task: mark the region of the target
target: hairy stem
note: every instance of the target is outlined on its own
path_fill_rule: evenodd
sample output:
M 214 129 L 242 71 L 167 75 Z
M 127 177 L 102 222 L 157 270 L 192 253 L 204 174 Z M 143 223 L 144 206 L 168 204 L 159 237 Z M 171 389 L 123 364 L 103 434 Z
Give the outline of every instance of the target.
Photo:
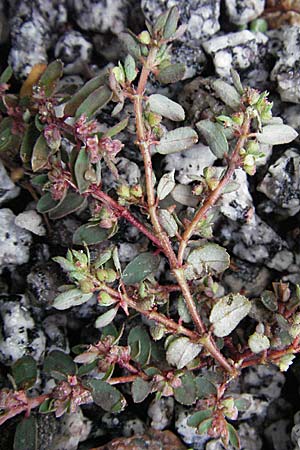
M 27 401 L 26 403 L 22 403 L 18 406 L 11 408 L 11 409 L 0 416 L 0 426 L 6 422 L 6 421 L 23 412 L 29 413 L 31 410 L 37 407 L 43 403 L 49 396 L 48 394 L 46 394 L 33 398 L 28 398 L 27 396 Z
M 210 194 L 203 204 L 199 209 L 195 215 L 193 219 L 186 229 L 182 236 L 178 252 L 178 261 L 181 266 L 183 262 L 184 252 L 188 244 L 189 240 L 195 231 L 199 223 L 205 216 L 209 210 L 217 201 L 220 197 L 225 187 L 229 182 L 234 172 L 239 165 L 240 164 L 239 159 L 240 159 L 239 154 L 240 151 L 243 147 L 248 137 L 250 125 L 250 121 L 249 118 L 246 118 L 242 127 L 240 136 L 231 157 L 229 164 L 225 173 L 223 177 L 220 181 L 218 185 Z

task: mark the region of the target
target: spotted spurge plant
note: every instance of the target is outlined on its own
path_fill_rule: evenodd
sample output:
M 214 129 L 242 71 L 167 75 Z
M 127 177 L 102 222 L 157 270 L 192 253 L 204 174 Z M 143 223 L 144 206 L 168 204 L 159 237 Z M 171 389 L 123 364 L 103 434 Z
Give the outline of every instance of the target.
M 101 72 L 73 93 L 65 91 L 61 84 L 62 64 L 58 60 L 45 67 L 35 67 L 18 95 L 9 93 L 10 67 L 3 73 L 0 81 L 1 99 L 0 149 L 4 162 L 24 187 L 31 180 L 30 190 L 38 197 L 37 209 L 49 224 L 71 213 L 89 211 L 90 219 L 76 230 L 73 237 L 74 246 L 66 255 L 53 258 L 66 274 L 66 280 L 52 306 L 60 312 L 97 299 L 99 314 L 94 326 L 101 331 L 101 338 L 92 344 L 75 346 L 72 356 L 58 350 L 50 352 L 40 368 L 29 354 L 15 362 L 11 368 L 10 383 L 0 394 L 1 424 L 24 411 L 25 415 L 17 427 L 15 447 L 20 448 L 25 435 L 36 433 L 35 418 L 29 412 L 38 406 L 41 413 L 54 413 L 58 417 L 92 401 L 104 410 L 117 413 L 125 408 L 128 394 L 124 394 L 123 384 L 130 385 L 133 401 L 140 404 L 149 396 L 174 396 L 176 401 L 190 407 L 189 425 L 212 437 L 220 437 L 225 445 L 239 446 L 239 438 L 231 422 L 238 418 L 238 411 L 248 407 L 246 400 L 229 392 L 230 382 L 240 376 L 243 368 L 259 364 L 274 364 L 286 371 L 300 349 L 299 292 L 279 281 L 255 300 L 267 313 L 259 321 L 250 317 L 253 300 L 240 293 L 223 292 L 219 283 L 222 273 L 230 266 L 230 254 L 213 238 L 213 216 L 223 195 L 238 186 L 231 180 L 236 169 L 241 168 L 250 176 L 255 173 L 257 160 L 262 157 L 261 143 L 284 144 L 293 140 L 297 133 L 272 114 L 268 93 L 242 86 L 238 74 L 232 70 L 232 83 L 219 79 L 213 82 L 214 93 L 224 105 L 224 114 L 195 123 L 197 130 L 185 124 L 185 111 L 177 102 L 159 93 L 147 94 L 147 82 L 166 85 L 180 81 L 185 75 L 185 64 L 171 62 L 171 43 L 185 32 L 184 24 L 178 27 L 179 15 L 175 6 L 163 14 L 137 36 L 128 31 L 122 37 L 128 55 L 117 66 Z M 207 166 L 202 174 L 196 173 L 191 187 L 178 184 L 174 172 L 155 173 L 152 163 L 153 158 L 184 151 L 197 143 L 199 137 L 207 143 L 222 167 Z M 148 243 L 148 247 L 126 265 L 120 262 L 118 254 L 119 225 L 124 222 L 135 228 Z M 142 176 L 137 184 L 127 184 L 118 174 L 118 157 L 130 146 L 142 168 Z M 36 396 L 32 392 L 39 371 L 46 377 L 55 379 L 55 387 Z M 111 128 L 101 123 L 101 111 L 111 111 Z M 247 317 L 243 341 L 235 331 L 241 321 Z M 109 172 L 114 178 L 113 188 L 105 180 Z M 125 113 L 133 110 L 131 118 Z M 20 170 L 19 159 L 24 163 Z

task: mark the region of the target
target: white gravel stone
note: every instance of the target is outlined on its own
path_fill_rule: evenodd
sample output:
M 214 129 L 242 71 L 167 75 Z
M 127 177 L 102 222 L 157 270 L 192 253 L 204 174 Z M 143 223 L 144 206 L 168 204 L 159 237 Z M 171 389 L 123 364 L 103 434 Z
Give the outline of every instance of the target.
M 46 234 L 46 230 L 42 222 L 42 217 L 34 210 L 30 210 L 20 213 L 15 219 L 15 224 L 19 227 L 29 231 L 39 236 L 43 236 Z

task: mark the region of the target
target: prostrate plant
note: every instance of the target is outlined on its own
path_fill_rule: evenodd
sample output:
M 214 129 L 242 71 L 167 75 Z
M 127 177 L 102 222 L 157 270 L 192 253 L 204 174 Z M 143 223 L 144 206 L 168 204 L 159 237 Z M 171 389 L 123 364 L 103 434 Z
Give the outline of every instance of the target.
M 230 293 L 220 297 L 218 280 L 230 263 L 228 251 L 213 241 L 213 208 L 224 193 L 237 188 L 231 179 L 236 169 L 241 167 L 250 175 L 255 174 L 257 158 L 261 158 L 260 143 L 283 144 L 293 140 L 298 134 L 278 117 L 273 119 L 267 93 L 243 87 L 236 72 L 232 72 L 233 86 L 222 80 L 212 83 L 216 94 L 224 103 L 224 113 L 213 120 L 202 120 L 195 125 L 212 151 L 226 165 L 221 172 L 212 166 L 205 169 L 203 175 L 195 174 L 193 189 L 175 183 L 174 172 L 166 173 L 157 181 L 152 166 L 152 154 L 164 155 L 183 151 L 197 142 L 198 133 L 189 126 L 174 127 L 168 131 L 162 124 L 164 119 L 175 122 L 183 122 L 186 114 L 180 105 L 161 94 L 146 95 L 148 77 L 164 84 L 176 82 L 184 76 L 184 64 L 171 64 L 171 42 L 184 32 L 185 26 L 178 27 L 178 10 L 174 7 L 162 15 L 137 36 L 128 31 L 123 37 L 128 53 L 124 63 L 96 76 L 71 95 L 58 89 L 63 66 L 56 60 L 46 68 L 35 68 L 22 88 L 20 96 L 7 93 L 11 72 L 8 68 L 1 77 L 1 109 L 6 116 L 0 124 L 0 148 L 13 160 L 19 148 L 26 176 L 33 173 L 32 184 L 43 193 L 37 204 L 38 211 L 54 220 L 89 206 L 92 218 L 74 232 L 73 243 L 84 250 L 70 249 L 66 256 L 53 258 L 68 275 L 69 284 L 63 286 L 52 307 L 62 310 L 84 304 L 96 295 L 102 312 L 94 323 L 101 331 L 101 339 L 92 345 L 81 345 L 74 348 L 75 360 L 61 351 L 53 351 L 46 356 L 41 372 L 44 376 L 54 378 L 56 385 L 52 391 L 35 398 L 29 393 L 37 378 L 37 365 L 31 356 L 25 356 L 12 365 L 13 390 L 2 389 L 0 423 L 24 411 L 27 417 L 17 426 L 15 445 L 19 449 L 26 433 L 36 433 L 35 418 L 28 418 L 31 409 L 39 406 L 42 413 L 54 411 L 57 417 L 75 410 L 79 405 L 94 402 L 106 411 L 119 412 L 127 405 L 124 395 L 115 386 L 130 382 L 133 401 L 139 403 L 155 392 L 156 398 L 173 395 L 179 403 L 192 406 L 188 424 L 213 437 L 221 437 L 224 444 L 239 448 L 239 438 L 229 420 L 237 419 L 239 410 L 248 406 L 243 398 L 226 393 L 230 381 L 240 375 L 242 369 L 251 365 L 273 363 L 286 370 L 300 348 L 299 291 L 292 295 L 286 283 L 274 283 L 272 291 L 264 291 L 259 300 L 261 308 L 266 310 L 254 329 L 255 319 L 251 319 L 242 339 L 234 332 L 241 320 L 249 315 L 253 302 L 243 295 Z M 111 101 L 116 102 L 111 116 L 118 116 L 127 101 L 133 105 L 135 124 L 134 143 L 143 160 L 143 177 L 138 184 L 129 186 L 118 177 L 117 158 L 125 145 L 114 137 L 128 126 L 128 118 L 105 130 L 96 119 L 100 110 Z M 118 256 L 118 225 L 121 219 L 127 221 L 149 239 L 149 251 L 140 254 L 123 268 Z M 105 192 L 101 177 L 104 165 L 116 176 L 115 188 Z M 142 325 L 130 326 L 137 313 L 143 318 Z M 162 261 L 168 264 L 167 274 L 161 275 L 158 270 Z M 94 246 L 91 258 L 89 246 Z

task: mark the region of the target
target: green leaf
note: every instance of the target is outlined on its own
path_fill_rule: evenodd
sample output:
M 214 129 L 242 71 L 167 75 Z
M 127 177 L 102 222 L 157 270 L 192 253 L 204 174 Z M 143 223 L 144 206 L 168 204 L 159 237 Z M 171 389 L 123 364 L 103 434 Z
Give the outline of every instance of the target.
M 203 120 L 196 123 L 196 126 L 201 134 L 203 135 L 208 145 L 217 158 L 223 158 L 224 154 L 227 153 L 229 149 L 227 140 L 222 129 L 222 126 L 209 120 Z
M 40 134 L 40 135 L 34 145 L 31 158 L 31 164 L 33 172 L 35 172 L 39 170 L 44 168 L 47 165 L 48 161 L 49 152 L 50 150 L 48 146 L 45 138 L 43 134 Z
M 92 395 L 94 402 L 104 410 L 108 412 L 112 412 L 116 413 L 121 411 L 126 406 L 126 401 L 122 394 L 114 387 L 105 382 L 98 379 L 93 379 L 88 382 L 89 387 L 92 389 Z
M 254 353 L 259 353 L 266 350 L 270 347 L 270 342 L 267 336 L 257 332 L 255 332 L 249 337 L 248 342 L 248 343 L 250 350 Z
M 146 330 L 141 326 L 137 326 L 132 328 L 129 333 L 127 342 L 130 347 L 130 353 L 133 360 L 139 363 L 143 366 L 147 364 L 149 361 L 151 353 L 151 341 L 149 336 Z
M 181 294 L 178 299 L 177 309 L 181 320 L 186 323 L 190 323 L 192 320 L 187 307 L 183 296 Z
M 7 66 L 5 70 L 2 73 L 0 77 L 0 83 L 8 83 L 13 74 L 13 70 L 11 66 Z
M 43 371 L 48 375 L 52 376 L 53 372 L 58 373 L 65 375 L 74 375 L 76 372 L 76 365 L 70 356 L 62 351 L 58 350 L 52 350 L 46 357 L 44 361 Z
M 13 122 L 10 117 L 5 117 L 2 121 L 2 125 L 0 133 L 0 152 L 8 151 L 10 150 L 14 150 L 18 148 L 20 143 L 20 136 L 12 133 L 12 126 Z
M 113 308 L 110 309 L 101 315 L 96 319 L 95 326 L 97 328 L 102 328 L 106 326 L 111 323 L 114 319 L 118 311 L 119 307 L 118 305 Z
M 39 407 L 39 413 L 43 414 L 47 414 L 50 412 L 54 412 L 55 410 L 55 408 L 53 404 L 54 403 L 54 399 L 47 398 Z
M 266 290 L 262 292 L 260 297 L 261 301 L 266 308 L 273 312 L 277 311 L 278 309 L 278 303 L 275 295 L 274 292 L 267 290 Z
M 79 118 L 81 115 L 85 114 L 89 120 L 94 115 L 110 101 L 113 95 L 110 89 L 105 85 L 101 86 L 91 93 L 81 104 L 76 111 L 75 118 Z
M 200 353 L 202 349 L 202 345 L 191 342 L 188 337 L 180 337 L 171 341 L 167 347 L 166 352 L 166 358 L 169 364 L 175 366 L 179 369 L 181 369 L 189 363 Z
M 134 403 L 140 403 L 144 401 L 147 396 L 151 393 L 151 387 L 150 383 L 146 381 L 141 378 L 136 378 L 132 384 L 131 390 L 132 396 Z
M 241 98 L 239 94 L 235 88 L 222 80 L 218 79 L 219 80 L 214 81 L 212 86 L 216 93 L 221 99 L 224 103 L 234 110 L 239 110 L 239 109 L 241 105 Z
M 43 187 L 48 181 L 48 175 L 46 174 L 39 174 L 41 175 L 36 175 L 32 178 L 31 179 L 31 183 L 35 186 Z
M 298 135 L 295 129 L 288 125 L 282 124 L 278 124 L 274 125 L 267 125 L 262 128 L 262 132 L 257 134 L 257 138 L 260 143 L 268 144 L 273 145 L 279 145 L 289 143 L 295 139 Z
M 130 82 L 134 81 L 137 75 L 136 66 L 134 58 L 130 55 L 127 55 L 124 62 L 124 67 L 127 80 Z
M 194 268 L 195 273 L 200 275 L 204 269 L 218 273 L 224 272 L 228 268 L 230 264 L 230 257 L 224 248 L 217 244 L 208 243 L 191 251 L 187 259 L 188 263 Z
M 157 79 L 160 83 L 165 84 L 174 83 L 181 80 L 184 76 L 185 74 L 186 68 L 185 64 L 181 63 L 175 63 L 177 64 L 172 64 L 160 70 L 158 76 L 157 74 Z
M 192 191 L 191 186 L 187 185 L 179 184 L 177 184 L 174 188 L 171 193 L 172 198 L 177 202 L 183 205 L 187 206 L 196 207 L 199 202 L 198 198 L 192 194 Z
M 13 364 L 12 369 L 12 374 L 15 381 L 17 385 L 18 389 L 28 389 L 34 385 L 37 377 L 37 366 L 36 362 L 32 356 L 26 355 L 19 359 Z
M 100 74 L 90 80 L 82 87 L 81 87 L 79 91 L 73 95 L 71 99 L 67 102 L 64 108 L 64 114 L 69 116 L 73 116 L 78 108 L 87 97 L 99 88 L 104 84 L 107 77 L 107 70 L 103 70 Z
M 233 83 L 234 86 L 237 91 L 240 95 L 243 95 L 244 91 L 244 89 L 241 82 L 238 72 L 231 68 L 230 71 Z
M 28 163 L 30 162 L 34 146 L 35 143 L 39 134 L 36 128 L 34 123 L 32 123 L 27 126 L 22 142 L 20 150 L 20 156 L 23 162 L 24 163 Z
M 173 6 L 168 12 L 168 14 L 166 22 L 163 28 L 163 35 L 164 39 L 168 39 L 171 38 L 176 31 L 178 23 L 179 17 L 179 12 L 177 7 Z
M 130 33 L 126 32 L 125 33 L 121 33 L 120 39 L 125 48 L 130 55 L 137 61 L 141 58 L 141 47 L 139 41 L 135 38 L 130 34 Z
M 91 182 L 85 179 L 85 174 L 88 169 L 89 169 L 90 165 L 89 156 L 87 150 L 83 147 L 79 152 L 75 163 L 74 170 L 77 184 L 79 191 L 80 194 L 84 193 L 88 188 Z
M 198 411 L 190 416 L 187 421 L 188 426 L 193 427 L 198 427 L 199 424 L 212 416 L 212 411 L 211 409 L 208 409 L 204 410 Z
M 163 95 L 159 94 L 153 94 L 148 98 L 147 103 L 151 111 L 160 115 L 173 121 L 183 121 L 185 118 L 185 112 L 182 106 Z
M 157 270 L 160 262 L 160 257 L 150 252 L 146 252 L 139 255 L 132 260 L 125 268 L 122 275 L 122 278 L 125 284 L 128 285 L 138 283 L 144 280 L 148 276 Z
M 212 395 L 216 395 L 217 391 L 216 387 L 207 377 L 203 376 L 200 376 L 196 377 L 195 382 L 197 389 L 197 394 L 199 398 L 206 398 Z
M 93 226 L 90 222 L 79 227 L 75 232 L 73 236 L 73 243 L 76 245 L 94 245 L 106 240 L 110 234 L 110 230 L 100 228 L 98 224 Z
M 159 221 L 164 230 L 166 231 L 169 237 L 174 237 L 176 234 L 178 230 L 178 226 L 176 221 L 172 215 L 168 210 L 164 209 L 160 209 L 158 212 Z
M 58 295 L 55 299 L 52 306 L 57 309 L 60 310 L 64 310 L 74 306 L 78 306 L 83 304 L 87 302 L 93 295 L 93 293 L 89 293 L 85 294 L 79 289 L 75 288 L 66 291 Z
M 115 125 L 104 132 L 103 137 L 112 137 L 124 130 L 127 126 L 129 121 L 129 117 L 126 117 L 126 118 L 119 122 Z
M 170 172 L 163 175 L 160 180 L 157 187 L 157 196 L 159 200 L 162 200 L 168 196 L 174 188 L 176 183 L 174 179 L 175 169 L 174 170 Z
M 158 145 L 156 145 L 156 151 L 161 154 L 169 154 L 179 152 L 187 149 L 198 141 L 198 136 L 195 130 L 189 127 L 181 127 L 174 130 L 168 132 L 164 134 Z
M 201 422 L 198 427 L 197 430 L 199 434 L 207 434 L 209 430 L 212 427 L 213 421 L 212 417 L 211 419 L 207 419 Z
M 227 424 L 226 424 L 229 436 L 229 441 L 232 446 L 237 449 L 241 448 L 240 447 L 240 442 L 238 434 L 234 427 L 229 423 L 227 421 Z
M 86 203 L 86 198 L 74 192 L 68 192 L 66 196 L 64 198 L 56 207 L 56 208 L 50 210 L 49 213 L 49 217 L 52 219 L 59 219 L 78 210 L 79 209 Z
M 214 328 L 214 334 L 218 337 L 223 337 L 228 335 L 234 330 L 241 320 L 247 316 L 250 311 L 251 307 L 251 303 L 245 296 L 238 294 L 230 294 L 220 299 L 212 309 L 209 320 L 213 324 Z
M 56 83 L 61 77 L 63 73 L 63 65 L 61 61 L 60 60 L 56 60 L 51 63 L 50 63 L 45 71 L 40 78 L 39 81 L 38 85 L 44 88 L 46 96 L 49 96 L 53 91 L 55 89 Z
M 37 423 L 35 417 L 31 416 L 23 419 L 18 424 L 16 428 L 15 436 L 14 437 L 13 450 L 38 450 L 38 445 L 37 438 L 38 440 L 37 427 Z
M 37 210 L 38 212 L 43 214 L 47 213 L 52 210 L 56 208 L 59 203 L 58 201 L 55 201 L 52 197 L 50 192 L 48 192 L 42 196 L 39 200 L 37 204 Z
M 179 387 L 174 389 L 174 396 L 177 402 L 178 402 L 184 405 L 191 405 L 195 403 L 197 399 L 197 391 L 194 377 L 191 373 L 187 372 L 180 378 L 182 385 Z

